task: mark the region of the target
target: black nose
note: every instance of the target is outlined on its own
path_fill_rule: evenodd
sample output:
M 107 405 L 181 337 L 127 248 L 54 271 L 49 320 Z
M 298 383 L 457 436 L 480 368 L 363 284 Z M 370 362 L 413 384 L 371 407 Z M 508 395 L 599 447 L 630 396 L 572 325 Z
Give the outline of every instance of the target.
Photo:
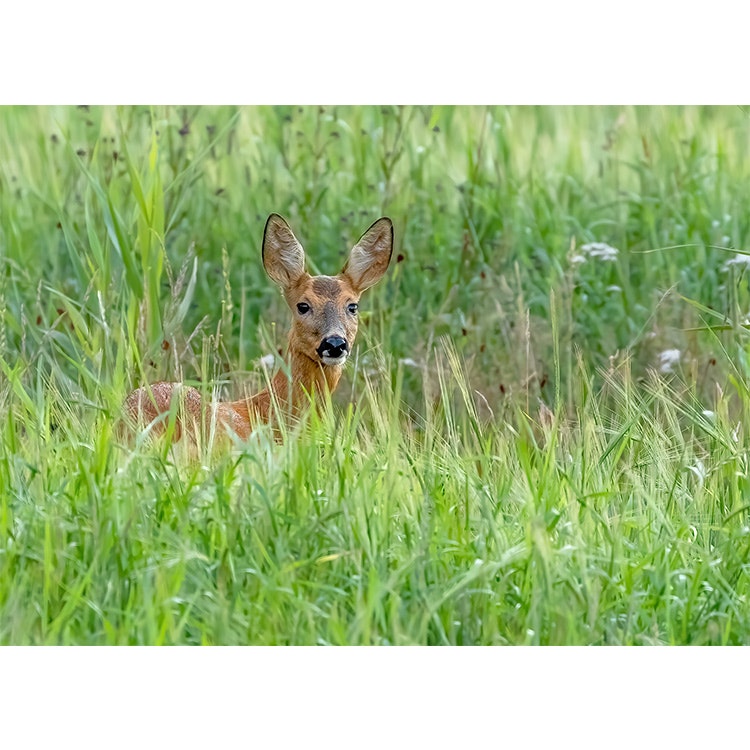
M 336 360 L 348 351 L 348 345 L 346 340 L 339 336 L 332 336 L 323 340 L 317 351 L 320 357 L 326 356 Z

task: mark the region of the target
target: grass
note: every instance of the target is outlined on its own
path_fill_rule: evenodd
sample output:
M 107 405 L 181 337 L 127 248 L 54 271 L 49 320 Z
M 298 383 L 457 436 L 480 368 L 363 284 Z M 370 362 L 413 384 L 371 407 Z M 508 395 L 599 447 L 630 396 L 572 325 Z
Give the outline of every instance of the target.
M 743 165 L 749 122 L 743 108 L 458 108 L 330 107 L 224 108 L 3 108 L 0 112 L 0 316 L 0 644 L 744 644 L 750 641 L 749 580 L 750 532 L 747 254 L 750 179 Z M 121 402 L 132 387 L 158 379 L 185 379 L 212 393 L 234 395 L 263 382 L 259 358 L 283 345 L 289 313 L 262 269 L 259 249 L 265 217 L 274 210 L 288 218 L 319 272 L 335 273 L 361 232 L 381 214 L 393 218 L 398 242 L 388 279 L 366 294 L 355 358 L 327 410 L 309 416 L 278 444 L 265 428 L 230 452 L 190 462 L 166 447 L 122 446 L 116 429 Z

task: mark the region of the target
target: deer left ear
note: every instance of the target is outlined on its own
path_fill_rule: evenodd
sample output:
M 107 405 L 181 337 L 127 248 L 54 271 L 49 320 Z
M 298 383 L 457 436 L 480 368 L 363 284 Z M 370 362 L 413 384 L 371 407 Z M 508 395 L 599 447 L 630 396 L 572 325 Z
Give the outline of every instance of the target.
M 386 272 L 391 258 L 393 247 L 393 228 L 392 221 L 386 217 L 382 217 L 375 222 L 363 235 L 351 251 L 348 259 L 340 275 L 347 278 L 356 292 L 360 293 L 378 282 Z
M 287 223 L 282 217 L 276 214 L 270 214 L 265 227 L 262 248 L 262 259 L 265 270 L 271 279 L 285 290 L 296 283 L 305 272 L 305 257 L 304 250 Z

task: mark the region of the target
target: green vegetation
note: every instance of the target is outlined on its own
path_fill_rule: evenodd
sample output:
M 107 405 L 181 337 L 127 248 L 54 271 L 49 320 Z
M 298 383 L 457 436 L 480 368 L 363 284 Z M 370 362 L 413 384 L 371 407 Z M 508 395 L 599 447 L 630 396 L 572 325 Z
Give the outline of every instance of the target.
M 746 156 L 750 125 L 743 108 L 459 108 L 327 107 L 221 108 L 2 108 L 0 117 L 0 644 L 742 644 L 750 642 L 750 404 L 748 356 L 750 187 Z M 283 346 L 290 314 L 260 265 L 264 219 L 273 210 L 286 216 L 319 272 L 335 273 L 361 232 L 381 214 L 394 219 L 397 245 L 388 278 L 364 296 L 357 351 L 329 408 L 305 419 L 279 442 L 263 427 L 248 443 L 192 461 L 166 446 L 126 445 L 116 429 L 123 399 L 134 386 L 159 379 L 185 379 L 212 394 L 235 396 L 264 382 L 259 358 Z

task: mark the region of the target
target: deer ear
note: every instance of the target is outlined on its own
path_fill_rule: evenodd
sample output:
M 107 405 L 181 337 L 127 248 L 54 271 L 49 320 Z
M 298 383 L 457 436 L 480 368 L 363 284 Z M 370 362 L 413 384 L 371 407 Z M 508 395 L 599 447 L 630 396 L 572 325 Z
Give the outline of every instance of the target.
M 285 289 L 294 284 L 305 272 L 305 259 L 304 250 L 287 223 L 282 217 L 276 214 L 271 214 L 268 218 L 265 227 L 262 248 L 262 259 L 265 270 L 271 279 Z
M 384 217 L 379 219 L 366 231 L 358 242 L 352 249 L 341 274 L 347 278 L 358 294 L 377 283 L 385 273 L 389 264 L 393 247 L 393 226 L 390 218 Z

